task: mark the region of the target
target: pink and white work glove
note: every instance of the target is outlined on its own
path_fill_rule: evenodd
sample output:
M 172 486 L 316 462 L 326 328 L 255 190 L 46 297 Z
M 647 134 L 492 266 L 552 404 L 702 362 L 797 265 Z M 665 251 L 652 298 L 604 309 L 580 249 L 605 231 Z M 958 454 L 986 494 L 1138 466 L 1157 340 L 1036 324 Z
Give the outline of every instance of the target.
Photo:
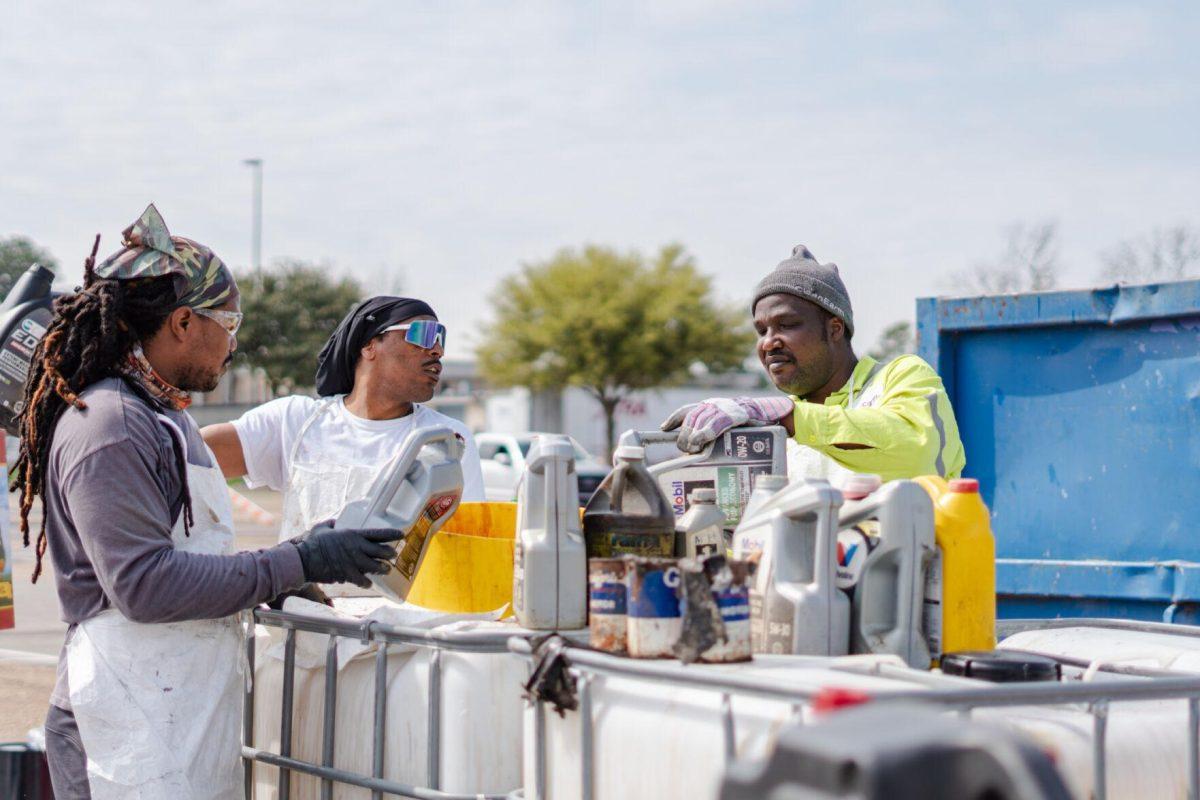
M 664 432 L 678 428 L 677 446 L 686 453 L 696 453 L 730 429 L 746 425 L 759 426 L 775 424 L 795 411 L 794 401 L 787 397 L 733 398 L 713 398 L 681 407 L 671 414 L 660 426 Z

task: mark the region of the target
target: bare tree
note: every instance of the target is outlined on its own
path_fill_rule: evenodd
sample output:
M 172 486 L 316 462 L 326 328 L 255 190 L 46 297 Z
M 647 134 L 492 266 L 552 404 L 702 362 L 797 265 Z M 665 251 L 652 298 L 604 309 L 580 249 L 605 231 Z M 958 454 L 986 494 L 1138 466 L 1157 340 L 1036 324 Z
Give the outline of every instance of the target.
M 1186 225 L 1179 225 L 1167 228 L 1157 228 L 1148 234 L 1122 241 L 1101 253 L 1100 258 L 1104 266 L 1099 279 L 1126 282 L 1148 282 L 1181 279 L 1200 275 L 1200 230 Z
M 1040 291 L 1054 288 L 1057 284 L 1057 276 L 1060 268 L 1057 223 L 1052 220 L 1028 224 L 1015 222 L 1004 229 L 1004 247 L 999 257 L 993 260 L 976 262 L 971 268 L 951 274 L 948 283 L 955 291 L 967 294 L 1001 294 L 1025 291 Z

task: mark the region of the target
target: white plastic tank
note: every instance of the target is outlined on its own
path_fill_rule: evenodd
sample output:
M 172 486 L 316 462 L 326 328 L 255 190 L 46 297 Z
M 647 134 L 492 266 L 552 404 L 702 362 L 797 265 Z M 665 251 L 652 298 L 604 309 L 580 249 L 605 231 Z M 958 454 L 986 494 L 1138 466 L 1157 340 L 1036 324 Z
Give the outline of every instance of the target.
M 724 722 L 721 693 L 641 679 L 611 676 L 595 678 L 592 691 L 594 758 L 594 800 L 631 800 L 638 797 L 660 800 L 693 800 L 716 798 L 725 766 Z M 547 706 L 543 711 L 546 747 L 545 797 L 538 797 L 536 780 L 535 709 L 525 714 L 525 795 L 527 800 L 574 800 L 582 798 L 581 720 L 578 711 L 568 711 L 561 718 Z M 758 656 L 751 663 L 717 665 L 683 665 L 676 662 L 658 662 L 663 668 L 683 672 L 713 671 L 759 680 L 770 686 L 785 685 L 815 689 L 828 685 L 878 694 L 910 688 L 905 684 L 882 678 L 838 672 L 827 668 L 832 659 Z M 735 757 L 756 759 L 766 757 L 778 729 L 798 713 L 808 713 L 787 702 L 744 697 L 732 698 Z
M 521 786 L 522 686 L 528 671 L 524 661 L 510 653 L 479 653 L 441 650 L 441 729 L 438 768 L 443 792 L 502 794 Z M 416 786 L 428 786 L 429 730 L 428 704 L 431 649 L 391 645 L 387 661 L 387 688 L 384 778 Z M 338 669 L 334 767 L 372 775 L 373 722 L 375 711 L 375 649 L 373 645 Z M 298 633 L 293 708 L 292 757 L 321 764 L 324 702 L 326 635 Z M 255 671 L 254 745 L 261 749 L 279 753 L 283 672 L 281 653 L 282 630 L 271 628 L 272 646 L 260 648 Z M 277 798 L 278 769 L 258 762 L 254 769 L 255 800 Z M 317 800 L 320 796 L 320 779 L 294 772 L 290 776 L 290 796 L 296 800 Z M 438 630 L 469 629 L 521 633 L 511 622 L 460 622 Z M 356 787 L 334 784 L 334 800 L 370 800 L 371 791 Z M 344 644 L 359 650 L 356 640 L 341 639 Z M 322 614 L 309 604 L 304 611 Z
M 587 622 L 587 555 L 580 521 L 578 487 L 574 466 L 574 449 L 568 436 L 543 434 L 535 438 L 527 457 L 527 467 L 519 486 L 513 578 L 513 608 L 519 624 L 529 629 L 546 630 L 583 628 Z

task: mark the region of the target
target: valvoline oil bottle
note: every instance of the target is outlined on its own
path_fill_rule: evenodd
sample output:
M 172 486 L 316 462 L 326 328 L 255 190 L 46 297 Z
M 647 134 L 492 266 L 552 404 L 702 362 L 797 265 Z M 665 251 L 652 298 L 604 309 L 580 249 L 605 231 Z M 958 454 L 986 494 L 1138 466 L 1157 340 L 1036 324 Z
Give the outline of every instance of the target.
M 616 465 L 590 499 L 584 511 L 583 524 L 588 558 L 608 558 L 624 555 L 670 558 L 675 554 L 675 515 L 670 504 L 646 466 L 644 447 L 621 444 L 615 452 Z
M 0 425 L 11 435 L 18 435 L 18 418 L 24 406 L 24 389 L 35 347 L 46 333 L 52 317 L 52 302 L 60 293 L 50 291 L 55 273 L 41 265 L 33 264 L 18 279 L 0 307 Z
M 969 650 L 991 650 L 995 645 L 996 600 L 995 595 L 995 542 L 990 526 L 989 512 L 980 495 L 978 481 L 973 479 L 955 479 L 948 481 L 938 476 L 925 476 L 915 479 L 933 499 L 937 556 L 929 571 L 926 588 L 924 629 L 930 642 L 931 657 L 938 659 L 940 654 Z

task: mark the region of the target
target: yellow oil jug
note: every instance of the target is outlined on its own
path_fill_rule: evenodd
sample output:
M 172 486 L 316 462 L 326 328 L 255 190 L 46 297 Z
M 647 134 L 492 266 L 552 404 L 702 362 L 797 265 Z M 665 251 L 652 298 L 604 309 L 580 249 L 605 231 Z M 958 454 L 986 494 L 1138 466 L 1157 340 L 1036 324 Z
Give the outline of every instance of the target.
M 991 531 L 989 512 L 980 495 L 978 481 L 973 479 L 955 479 L 948 481 L 938 476 L 923 476 L 915 479 L 932 498 L 935 515 L 935 539 L 939 556 L 935 561 L 926 587 L 925 628 L 929 637 L 935 660 L 940 654 L 968 650 L 989 650 L 995 647 L 996 602 L 995 595 L 995 542 Z

